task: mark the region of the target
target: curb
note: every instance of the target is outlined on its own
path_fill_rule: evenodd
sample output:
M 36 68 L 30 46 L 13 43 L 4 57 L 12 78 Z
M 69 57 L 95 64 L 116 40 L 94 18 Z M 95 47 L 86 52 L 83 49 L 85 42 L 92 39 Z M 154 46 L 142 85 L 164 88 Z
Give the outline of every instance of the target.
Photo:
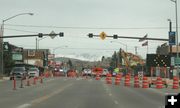
M 7 81 L 5 80 L 10 80 L 10 77 L 4 77 L 0 79 L 0 82 Z

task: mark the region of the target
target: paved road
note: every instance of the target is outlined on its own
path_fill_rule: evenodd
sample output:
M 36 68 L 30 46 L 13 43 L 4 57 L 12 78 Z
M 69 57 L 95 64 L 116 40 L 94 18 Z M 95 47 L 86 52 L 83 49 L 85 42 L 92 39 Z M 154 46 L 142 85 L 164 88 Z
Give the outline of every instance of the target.
M 128 87 L 124 87 L 121 83 L 121 86 L 109 85 L 105 84 L 105 80 L 97 81 L 93 79 L 87 79 L 87 80 L 80 78 L 77 79 L 73 78 L 51 78 L 44 80 L 43 84 L 38 83 L 37 85 L 30 86 L 26 86 L 23 88 L 19 88 L 18 86 L 17 90 L 12 90 L 12 82 L 10 81 L 1 82 L 0 85 L 0 107 L 3 108 L 161 108 L 164 106 L 165 94 L 166 93 L 176 92 L 174 93 L 180 92 L 177 90 L 167 89 L 163 89 L 159 90 L 152 88 L 147 89 Z

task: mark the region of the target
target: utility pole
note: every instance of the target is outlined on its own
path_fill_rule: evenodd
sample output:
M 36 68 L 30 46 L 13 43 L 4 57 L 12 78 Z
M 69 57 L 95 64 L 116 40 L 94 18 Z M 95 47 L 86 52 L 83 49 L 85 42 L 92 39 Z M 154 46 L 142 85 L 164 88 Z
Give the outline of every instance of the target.
M 135 46 L 135 55 L 139 54 L 137 52 L 137 48 L 139 47 Z

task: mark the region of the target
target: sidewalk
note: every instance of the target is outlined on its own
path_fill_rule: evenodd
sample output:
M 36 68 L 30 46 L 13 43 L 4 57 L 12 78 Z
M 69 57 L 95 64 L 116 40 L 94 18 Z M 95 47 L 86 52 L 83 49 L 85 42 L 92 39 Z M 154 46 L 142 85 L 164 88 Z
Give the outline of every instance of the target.
M 2 82 L 6 80 L 9 80 L 11 78 L 7 77 L 2 77 L 4 78 L 0 78 L 0 82 Z

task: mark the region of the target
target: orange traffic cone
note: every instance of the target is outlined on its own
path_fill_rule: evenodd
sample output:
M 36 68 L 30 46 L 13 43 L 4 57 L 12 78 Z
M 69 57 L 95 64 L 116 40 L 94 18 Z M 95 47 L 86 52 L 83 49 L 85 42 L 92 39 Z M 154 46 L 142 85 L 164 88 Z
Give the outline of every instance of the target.
M 179 87 L 178 83 L 178 79 L 175 75 L 173 78 L 173 84 L 172 89 L 178 89 Z
M 162 79 L 161 77 L 157 77 L 156 84 L 156 88 L 158 89 L 162 89 L 163 88 L 163 84 Z

